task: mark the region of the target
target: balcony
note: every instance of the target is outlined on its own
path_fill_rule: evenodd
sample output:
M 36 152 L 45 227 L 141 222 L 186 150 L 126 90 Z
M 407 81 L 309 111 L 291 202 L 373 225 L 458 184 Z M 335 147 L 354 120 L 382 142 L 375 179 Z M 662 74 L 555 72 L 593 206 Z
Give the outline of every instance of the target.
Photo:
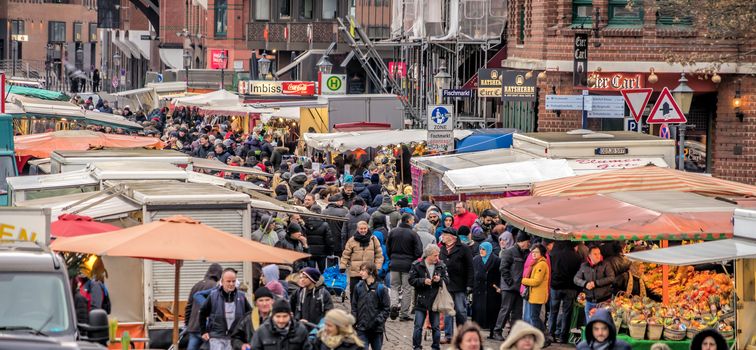
M 301 51 L 311 49 L 325 49 L 334 41 L 342 42 L 338 30 L 338 24 L 334 22 L 287 23 L 278 23 L 252 22 L 247 24 L 247 47 L 253 50 L 258 49 L 294 51 Z

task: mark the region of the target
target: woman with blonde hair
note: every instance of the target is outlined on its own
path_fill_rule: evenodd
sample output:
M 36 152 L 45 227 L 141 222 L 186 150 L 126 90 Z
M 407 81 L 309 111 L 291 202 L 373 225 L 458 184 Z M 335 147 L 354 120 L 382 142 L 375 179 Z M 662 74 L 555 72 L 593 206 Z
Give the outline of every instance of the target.
M 538 329 L 523 321 L 519 320 L 518 319 L 512 327 L 508 336 L 500 348 L 500 350 L 539 350 L 543 347 L 545 340 L 543 333 Z
M 355 320 L 353 316 L 340 309 L 332 309 L 325 314 L 324 321 L 324 327 L 318 331 L 317 336 L 313 342 L 313 350 L 356 350 L 363 349 L 364 344 L 359 338 L 353 327 Z

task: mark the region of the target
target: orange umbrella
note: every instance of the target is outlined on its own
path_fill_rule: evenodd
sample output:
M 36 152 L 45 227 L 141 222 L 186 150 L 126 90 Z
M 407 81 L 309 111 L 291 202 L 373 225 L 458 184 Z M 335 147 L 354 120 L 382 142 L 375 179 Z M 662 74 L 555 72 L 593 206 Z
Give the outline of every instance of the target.
M 14 139 L 16 155 L 20 157 L 29 156 L 40 158 L 50 157 L 51 153 L 56 150 L 87 150 L 93 147 L 120 148 L 137 148 L 141 147 L 156 148 L 163 148 L 163 143 L 157 138 L 112 134 L 108 134 L 86 130 L 68 130 L 46 133 L 16 136 Z
M 178 302 L 180 269 L 182 260 L 211 261 L 215 262 L 244 261 L 263 263 L 291 264 L 310 255 L 272 247 L 221 231 L 185 216 L 174 216 L 150 223 L 111 232 L 68 238 L 59 238 L 51 244 L 52 250 L 102 255 L 175 261 L 174 306 L 174 315 L 178 315 Z M 174 316 L 174 328 L 173 341 L 175 345 L 178 340 L 178 318 Z

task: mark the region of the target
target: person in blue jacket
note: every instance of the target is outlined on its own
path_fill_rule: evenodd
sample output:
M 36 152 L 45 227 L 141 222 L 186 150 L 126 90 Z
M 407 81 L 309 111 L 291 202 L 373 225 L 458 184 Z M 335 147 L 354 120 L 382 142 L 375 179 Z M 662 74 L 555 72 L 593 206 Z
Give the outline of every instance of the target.
M 385 218 L 386 217 L 378 216 L 373 219 L 373 225 L 372 227 L 373 235 L 379 240 L 383 255 L 384 261 L 382 265 L 378 267 L 379 269 L 378 274 L 378 278 L 388 285 L 390 283 L 389 278 L 388 270 L 389 266 L 389 258 L 387 254 L 386 244 L 386 240 L 388 235 L 388 229 L 386 225 Z

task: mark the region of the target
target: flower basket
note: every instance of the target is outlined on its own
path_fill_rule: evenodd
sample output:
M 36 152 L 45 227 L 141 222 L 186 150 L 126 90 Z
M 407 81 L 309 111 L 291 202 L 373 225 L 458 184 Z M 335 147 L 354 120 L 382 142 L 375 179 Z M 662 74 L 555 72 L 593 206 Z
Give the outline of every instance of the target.
M 676 341 L 680 341 L 686 338 L 686 331 L 684 330 L 679 330 L 666 327 L 664 327 L 663 332 L 663 337 L 665 340 Z
M 660 340 L 664 329 L 664 326 L 660 324 L 648 324 L 647 329 L 647 339 L 652 340 Z
M 629 333 L 632 339 L 644 340 L 645 336 L 647 323 L 633 323 L 629 324 Z

